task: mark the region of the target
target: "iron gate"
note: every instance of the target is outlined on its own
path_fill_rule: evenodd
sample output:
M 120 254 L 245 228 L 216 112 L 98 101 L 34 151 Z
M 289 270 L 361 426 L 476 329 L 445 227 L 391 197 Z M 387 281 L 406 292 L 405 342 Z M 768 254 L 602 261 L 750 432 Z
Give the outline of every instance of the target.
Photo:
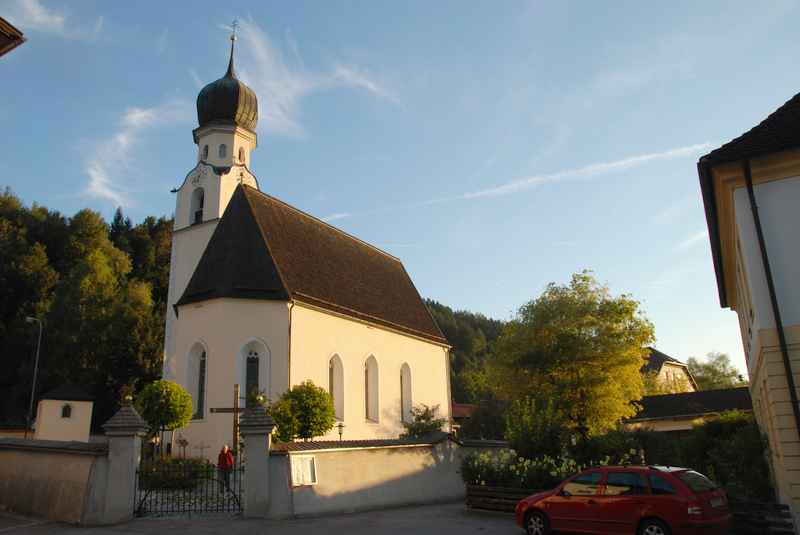
M 213 464 L 195 459 L 163 459 L 151 461 L 142 461 L 137 471 L 136 476 L 134 511 L 137 516 L 160 516 L 177 514 L 226 513 L 236 514 L 242 512 L 242 503 L 244 479 L 244 465 L 237 460 L 232 470 L 224 472 L 218 471 Z

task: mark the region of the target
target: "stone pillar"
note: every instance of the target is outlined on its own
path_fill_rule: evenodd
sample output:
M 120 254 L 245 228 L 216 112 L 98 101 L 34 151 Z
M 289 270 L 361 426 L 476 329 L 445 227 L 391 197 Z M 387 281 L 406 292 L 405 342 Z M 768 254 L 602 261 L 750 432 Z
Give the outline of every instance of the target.
M 139 414 L 130 404 L 126 404 L 111 418 L 102 426 L 109 441 L 108 466 L 105 502 L 102 523 L 116 523 L 129 520 L 133 517 L 136 479 L 136 472 L 139 465 L 141 454 L 141 439 L 149 428 Z
M 273 419 L 267 414 L 263 406 L 259 404 L 255 407 L 248 408 L 241 419 L 239 427 L 244 443 L 244 453 L 246 457 L 245 471 L 244 500 L 244 517 L 267 518 L 269 511 L 269 461 L 270 435 L 275 426 Z

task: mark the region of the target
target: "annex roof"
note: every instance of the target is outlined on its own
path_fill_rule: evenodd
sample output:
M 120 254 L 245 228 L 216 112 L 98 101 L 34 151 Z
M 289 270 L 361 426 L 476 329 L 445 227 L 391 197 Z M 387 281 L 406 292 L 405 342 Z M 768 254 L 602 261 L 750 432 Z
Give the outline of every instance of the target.
M 720 413 L 731 410 L 739 410 L 752 411 L 752 404 L 749 389 L 747 386 L 734 388 L 652 396 L 645 396 L 640 402 L 642 408 L 638 414 L 628 421 L 636 421 L 671 418 L 678 418 Z
M 176 308 L 189 303 L 224 297 L 273 300 L 293 300 L 361 320 L 377 324 L 443 344 L 447 342 L 428 310 L 399 259 L 277 199 L 246 185 L 240 185 L 234 193 L 182 296 L 175 304 Z
M 444 432 L 436 432 L 426 437 L 414 438 L 376 439 L 352 440 L 345 440 L 309 441 L 305 442 L 303 441 L 284 443 L 279 442 L 271 445 L 271 451 L 278 452 L 300 452 L 339 449 L 368 448 L 396 447 L 409 446 L 420 446 L 438 444 L 448 439 L 450 435 Z
M 760 123 L 745 133 L 700 158 L 697 165 L 705 209 L 721 307 L 727 307 L 728 303 L 725 289 L 722 263 L 720 238 L 711 168 L 722 163 L 734 162 L 792 149 L 800 148 L 800 92 L 772 113 Z
M 65 384 L 43 394 L 40 399 L 47 400 L 81 401 L 94 401 L 94 397 L 87 393 L 77 385 L 69 384 Z

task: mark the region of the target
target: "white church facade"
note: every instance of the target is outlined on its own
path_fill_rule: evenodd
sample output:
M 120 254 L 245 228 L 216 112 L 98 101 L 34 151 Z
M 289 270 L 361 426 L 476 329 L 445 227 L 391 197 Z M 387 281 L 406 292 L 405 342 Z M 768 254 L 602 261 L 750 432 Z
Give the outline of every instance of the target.
M 208 447 L 210 452 L 231 441 L 232 413 L 234 384 L 240 386 L 242 407 L 248 392 L 259 391 L 274 401 L 289 388 L 309 379 L 331 393 L 344 440 L 397 438 L 414 405 L 437 405 L 441 416 L 450 421 L 449 346 L 399 259 L 262 192 L 250 168 L 251 151 L 256 148 L 257 101 L 255 93 L 235 77 L 232 45 L 229 66 L 225 76 L 202 89 L 197 99 L 198 127 L 192 134 L 198 147 L 198 162 L 175 192 L 177 196 L 172 246 L 165 342 L 164 378 L 178 382 L 192 394 L 195 414 L 190 424 L 179 432 L 193 447 Z M 339 439 L 337 427 L 321 439 Z

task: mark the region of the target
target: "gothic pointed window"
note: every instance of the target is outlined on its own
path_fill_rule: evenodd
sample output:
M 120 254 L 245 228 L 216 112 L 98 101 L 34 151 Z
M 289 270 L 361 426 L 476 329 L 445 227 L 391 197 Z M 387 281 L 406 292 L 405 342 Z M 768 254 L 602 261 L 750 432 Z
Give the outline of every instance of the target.
M 205 395 L 206 367 L 206 354 L 204 350 L 200 355 L 198 361 L 197 386 L 197 394 L 195 406 L 195 412 L 194 419 L 201 419 L 204 417 Z
M 244 163 L 245 161 L 245 151 L 243 147 L 240 147 L 238 153 L 238 158 L 240 163 Z
M 226 158 L 227 156 L 227 148 L 226 144 L 222 144 L 220 145 L 219 146 L 219 153 L 218 151 L 219 158 Z
M 245 393 L 245 395 L 248 401 L 255 396 L 259 394 L 259 369 L 260 361 L 258 352 L 254 350 L 249 350 L 246 359 Z
M 400 400 L 401 422 L 411 422 L 412 418 L 412 408 L 413 404 L 412 397 L 412 390 L 411 371 L 408 364 L 404 363 L 401 368 L 400 375 Z
M 335 415 L 336 419 L 340 421 L 344 420 L 343 366 L 341 360 L 338 355 L 334 355 L 329 361 L 328 380 L 328 389 L 333 401 Z
M 208 145 L 204 145 L 202 155 L 202 160 L 205 161 L 208 159 L 209 149 Z
M 204 347 L 200 342 L 196 342 L 192 347 L 188 355 L 187 378 L 188 390 L 192 398 L 194 412 L 191 419 L 203 419 L 205 415 L 207 363 L 207 355 Z
M 62 406 L 61 415 L 62 418 L 71 418 L 72 409 L 71 405 L 67 404 L 66 404 Z
M 370 356 L 365 363 L 364 368 L 364 384 L 365 396 L 364 400 L 365 408 L 365 417 L 367 421 L 379 422 L 379 403 L 378 364 L 375 356 Z

